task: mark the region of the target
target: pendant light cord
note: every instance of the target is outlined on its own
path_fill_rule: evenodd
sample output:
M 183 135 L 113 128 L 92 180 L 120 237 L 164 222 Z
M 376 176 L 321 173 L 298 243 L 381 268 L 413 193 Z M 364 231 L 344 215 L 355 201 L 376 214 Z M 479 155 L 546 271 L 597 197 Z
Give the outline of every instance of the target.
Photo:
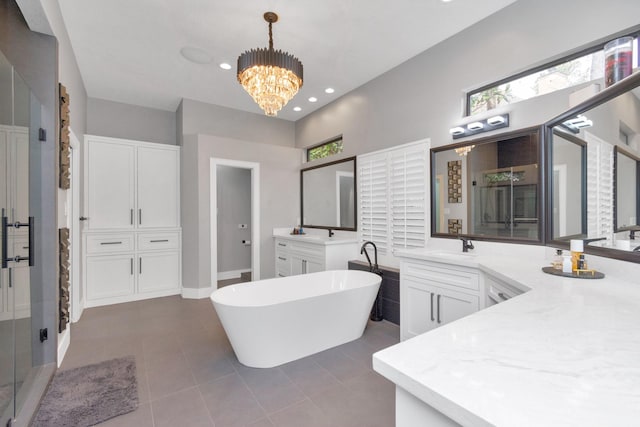
M 269 50 L 273 50 L 273 44 L 272 27 L 272 22 L 269 22 Z

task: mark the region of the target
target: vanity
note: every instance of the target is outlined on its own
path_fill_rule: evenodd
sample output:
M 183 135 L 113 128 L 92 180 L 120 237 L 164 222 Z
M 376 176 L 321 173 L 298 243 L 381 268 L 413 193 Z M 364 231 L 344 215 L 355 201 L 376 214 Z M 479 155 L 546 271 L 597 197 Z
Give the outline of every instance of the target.
M 274 234 L 275 248 L 275 269 L 277 277 L 285 277 L 293 275 L 312 273 L 326 270 L 347 269 L 347 262 L 358 255 L 358 240 L 356 236 L 350 237 L 330 237 L 318 234 L 296 235 L 281 234 Z
M 547 275 L 539 268 L 546 263 L 538 248 L 532 249 L 530 257 L 483 255 L 459 257 L 453 252 L 424 249 L 400 252 L 404 267 L 440 268 L 445 271 L 462 273 L 463 282 L 473 283 L 473 270 L 486 297 L 501 293 L 500 287 L 523 293 L 496 305 L 482 304 L 485 308 L 412 338 L 374 354 L 373 369 L 396 384 L 396 427 L 439 426 L 538 426 L 565 425 L 575 426 L 632 425 L 640 418 L 640 343 L 637 330 L 640 319 L 640 287 L 623 276 L 615 277 L 615 267 L 603 280 L 580 280 Z M 463 285 L 459 292 L 471 295 L 469 286 Z M 425 312 L 430 320 L 427 294 Z

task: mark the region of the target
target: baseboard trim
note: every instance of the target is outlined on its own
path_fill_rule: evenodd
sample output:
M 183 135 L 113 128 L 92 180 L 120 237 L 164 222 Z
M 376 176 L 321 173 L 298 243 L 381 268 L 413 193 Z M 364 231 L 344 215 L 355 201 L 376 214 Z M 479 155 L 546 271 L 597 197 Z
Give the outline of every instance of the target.
M 63 332 L 58 335 L 58 339 L 57 362 L 58 369 L 61 365 L 68 349 L 70 344 L 70 338 L 71 332 L 70 330 L 71 324 L 67 324 L 66 328 Z
M 217 276 L 217 280 L 227 280 L 231 279 L 240 278 L 242 273 L 251 272 L 251 269 L 244 269 L 240 270 L 237 270 L 221 272 L 218 272 Z
M 201 299 L 208 298 L 214 290 L 210 287 L 202 288 L 187 288 L 183 287 L 181 292 L 182 298 L 187 299 Z

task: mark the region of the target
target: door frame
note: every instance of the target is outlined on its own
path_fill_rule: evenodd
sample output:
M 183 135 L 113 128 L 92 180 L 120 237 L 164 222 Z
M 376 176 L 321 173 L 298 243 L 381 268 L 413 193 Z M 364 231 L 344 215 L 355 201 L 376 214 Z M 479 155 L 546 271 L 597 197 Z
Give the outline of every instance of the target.
M 69 212 L 67 212 L 68 221 L 68 227 L 70 228 L 71 242 L 70 246 L 71 252 L 71 275 L 70 273 L 71 288 L 70 321 L 74 323 L 79 321 L 84 309 L 85 295 L 82 291 L 81 274 L 81 240 L 80 236 L 81 232 L 80 221 L 80 189 L 81 177 L 80 173 L 81 149 L 81 143 L 71 128 L 70 131 L 71 163 L 71 186 L 67 195 L 67 204 Z
M 218 272 L 217 261 L 217 166 L 227 166 L 250 170 L 251 175 L 251 262 L 252 280 L 260 280 L 260 178 L 260 164 L 255 162 L 249 162 L 218 158 L 211 157 L 210 160 L 210 262 L 211 270 L 210 277 L 212 289 L 217 289 Z

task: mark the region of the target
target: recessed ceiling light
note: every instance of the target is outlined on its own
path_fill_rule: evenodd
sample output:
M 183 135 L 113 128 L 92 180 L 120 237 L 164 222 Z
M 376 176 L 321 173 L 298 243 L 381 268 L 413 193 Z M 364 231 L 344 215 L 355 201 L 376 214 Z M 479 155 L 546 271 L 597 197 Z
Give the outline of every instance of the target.
M 297 106 L 293 108 L 293 112 L 294 111 L 298 112 L 302 110 L 302 108 L 298 106 Z
M 219 64 L 219 67 L 224 70 L 229 70 L 233 67 L 228 63 L 224 62 Z
M 308 101 L 313 103 L 316 102 L 317 102 L 317 98 L 315 97 L 312 97 L 308 98 Z
M 212 62 L 212 57 L 209 53 L 202 49 L 196 47 L 192 47 L 186 46 L 180 50 L 181 55 L 186 59 L 194 63 L 201 64 L 208 64 Z
M 334 93 L 335 91 L 334 89 L 329 87 L 330 88 L 326 88 L 325 91 L 325 93 L 330 94 Z

